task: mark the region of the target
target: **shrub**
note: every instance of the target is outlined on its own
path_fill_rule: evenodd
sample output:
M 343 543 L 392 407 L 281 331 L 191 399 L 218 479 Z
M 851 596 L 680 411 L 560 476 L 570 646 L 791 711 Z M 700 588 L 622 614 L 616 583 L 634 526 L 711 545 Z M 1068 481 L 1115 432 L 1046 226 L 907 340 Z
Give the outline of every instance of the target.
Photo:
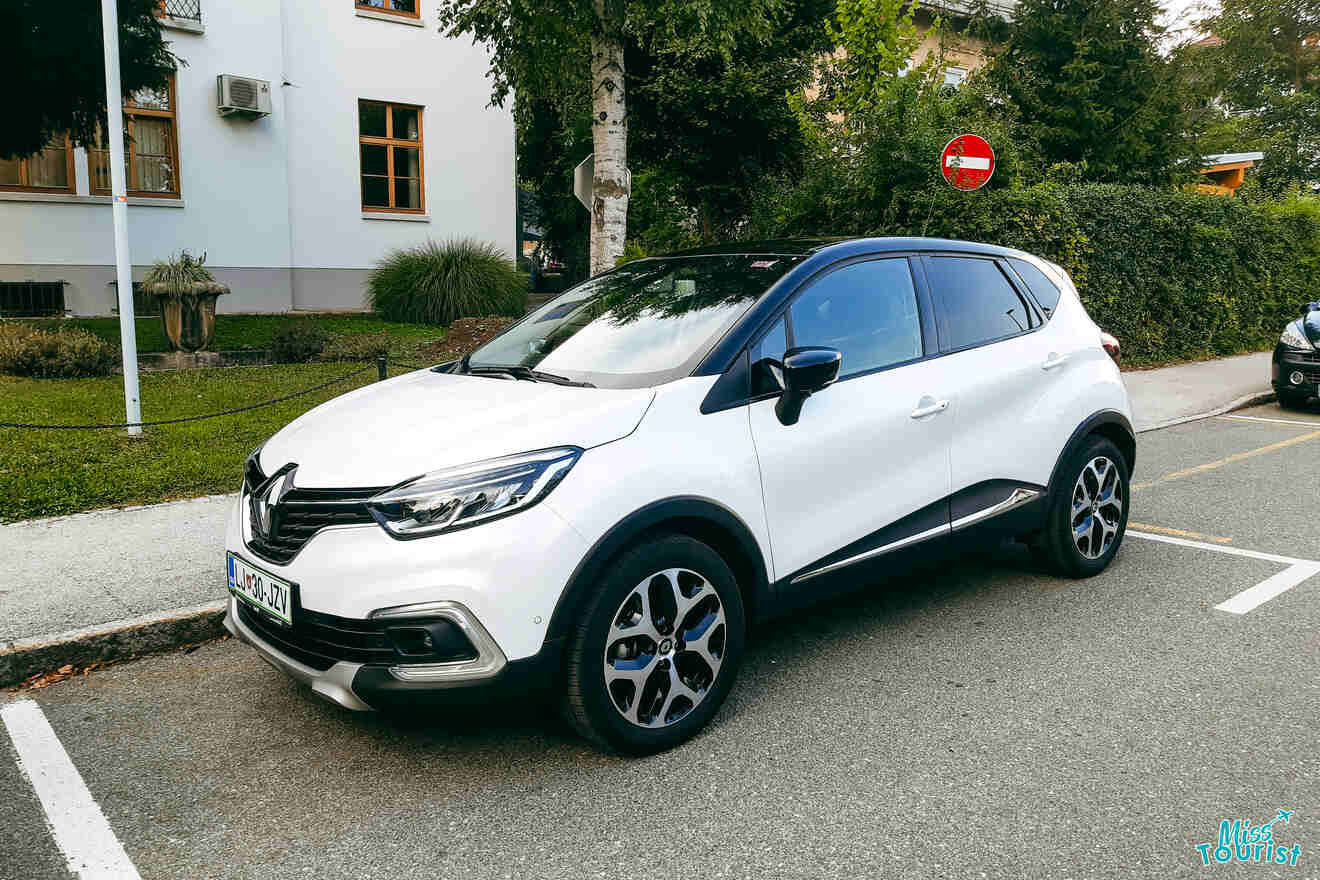
M 205 268 L 206 254 L 194 258 L 186 249 L 178 254 L 167 259 L 155 261 L 143 280 L 143 289 L 154 295 L 177 299 L 190 294 L 209 293 L 224 294 L 229 292 L 228 288 L 218 283 L 209 270 Z
M 37 378 L 79 378 L 111 375 L 120 361 L 118 348 L 90 332 L 72 328 L 39 329 L 26 325 L 0 322 L 0 373 Z
M 271 344 L 271 356 L 276 363 L 304 363 L 317 359 L 326 347 L 329 337 L 328 333 L 314 321 L 302 320 L 294 320 L 281 325 L 274 333 Z
M 444 326 L 461 317 L 480 317 L 498 315 L 520 315 L 526 310 L 527 280 L 516 269 L 512 261 L 493 245 L 468 239 L 460 239 L 439 243 L 430 241 L 423 245 L 390 253 L 374 269 L 368 280 L 367 300 L 370 307 L 388 320 Z
M 337 336 L 330 339 L 320 354 L 321 359 L 325 361 L 369 361 L 383 355 L 388 355 L 395 339 L 387 330 L 376 333 L 360 333 Z

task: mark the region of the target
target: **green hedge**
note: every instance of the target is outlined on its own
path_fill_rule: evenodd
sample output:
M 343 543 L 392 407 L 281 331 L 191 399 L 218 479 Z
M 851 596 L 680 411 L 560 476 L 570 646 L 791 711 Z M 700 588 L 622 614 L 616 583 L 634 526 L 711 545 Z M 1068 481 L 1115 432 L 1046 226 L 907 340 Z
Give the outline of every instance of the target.
M 1125 363 L 1146 364 L 1205 358 L 1270 348 L 1304 303 L 1320 298 L 1320 201 L 1310 198 L 1256 203 L 1186 191 L 1099 184 L 1042 184 L 1034 187 L 963 194 L 949 188 L 897 195 L 885 206 L 847 204 L 846 196 L 827 219 L 817 214 L 801 223 L 790 216 L 794 199 L 786 197 L 768 229 L 764 221 L 756 234 L 790 235 L 825 231 L 835 234 L 927 235 L 1001 244 L 1035 253 L 1061 264 L 1070 272 L 1093 319 L 1123 342 Z M 834 228 L 819 229 L 822 219 Z

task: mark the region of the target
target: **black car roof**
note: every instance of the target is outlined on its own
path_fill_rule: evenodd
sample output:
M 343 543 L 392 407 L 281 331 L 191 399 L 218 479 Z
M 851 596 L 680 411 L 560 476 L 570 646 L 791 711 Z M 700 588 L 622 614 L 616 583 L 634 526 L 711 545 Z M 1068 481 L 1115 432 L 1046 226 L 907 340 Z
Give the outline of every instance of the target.
M 890 251 L 954 251 L 973 252 L 1003 256 L 1023 256 L 1023 251 L 984 243 L 928 237 L 885 236 L 881 237 L 823 237 L 726 243 L 706 246 L 675 252 L 664 256 L 703 256 L 726 255 L 775 256 L 808 256 L 837 248 L 841 251 L 856 252 L 867 250 L 879 252 Z

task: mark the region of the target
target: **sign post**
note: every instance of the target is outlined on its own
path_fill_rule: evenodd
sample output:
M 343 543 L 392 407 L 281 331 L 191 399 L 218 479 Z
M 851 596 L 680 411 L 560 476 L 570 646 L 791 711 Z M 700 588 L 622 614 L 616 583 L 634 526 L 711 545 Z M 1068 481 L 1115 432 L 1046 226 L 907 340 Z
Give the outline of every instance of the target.
M 106 138 L 109 144 L 112 191 L 112 214 L 115 245 L 117 292 L 119 308 L 126 416 L 126 422 L 137 423 L 141 421 L 134 307 L 127 219 L 126 170 L 124 150 L 121 83 L 118 36 L 117 0 L 101 0 L 106 87 L 107 123 Z M 141 435 L 140 425 L 132 424 L 127 429 L 129 435 Z
M 985 185 L 993 175 L 996 163 L 994 152 L 987 141 L 978 135 L 964 134 L 952 139 L 943 150 L 940 161 L 941 173 L 952 186 L 963 191 L 974 191 Z

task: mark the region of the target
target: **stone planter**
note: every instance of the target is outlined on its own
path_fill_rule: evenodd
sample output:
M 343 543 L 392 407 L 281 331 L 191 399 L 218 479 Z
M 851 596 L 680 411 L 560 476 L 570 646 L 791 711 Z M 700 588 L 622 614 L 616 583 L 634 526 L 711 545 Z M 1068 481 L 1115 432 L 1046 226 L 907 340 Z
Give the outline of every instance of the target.
M 183 291 L 160 284 L 144 284 L 144 290 L 156 297 L 160 306 L 163 331 L 173 351 L 197 352 L 208 348 L 213 341 L 214 333 L 215 308 L 217 297 L 229 292 L 229 288 L 216 282 L 193 282 Z

